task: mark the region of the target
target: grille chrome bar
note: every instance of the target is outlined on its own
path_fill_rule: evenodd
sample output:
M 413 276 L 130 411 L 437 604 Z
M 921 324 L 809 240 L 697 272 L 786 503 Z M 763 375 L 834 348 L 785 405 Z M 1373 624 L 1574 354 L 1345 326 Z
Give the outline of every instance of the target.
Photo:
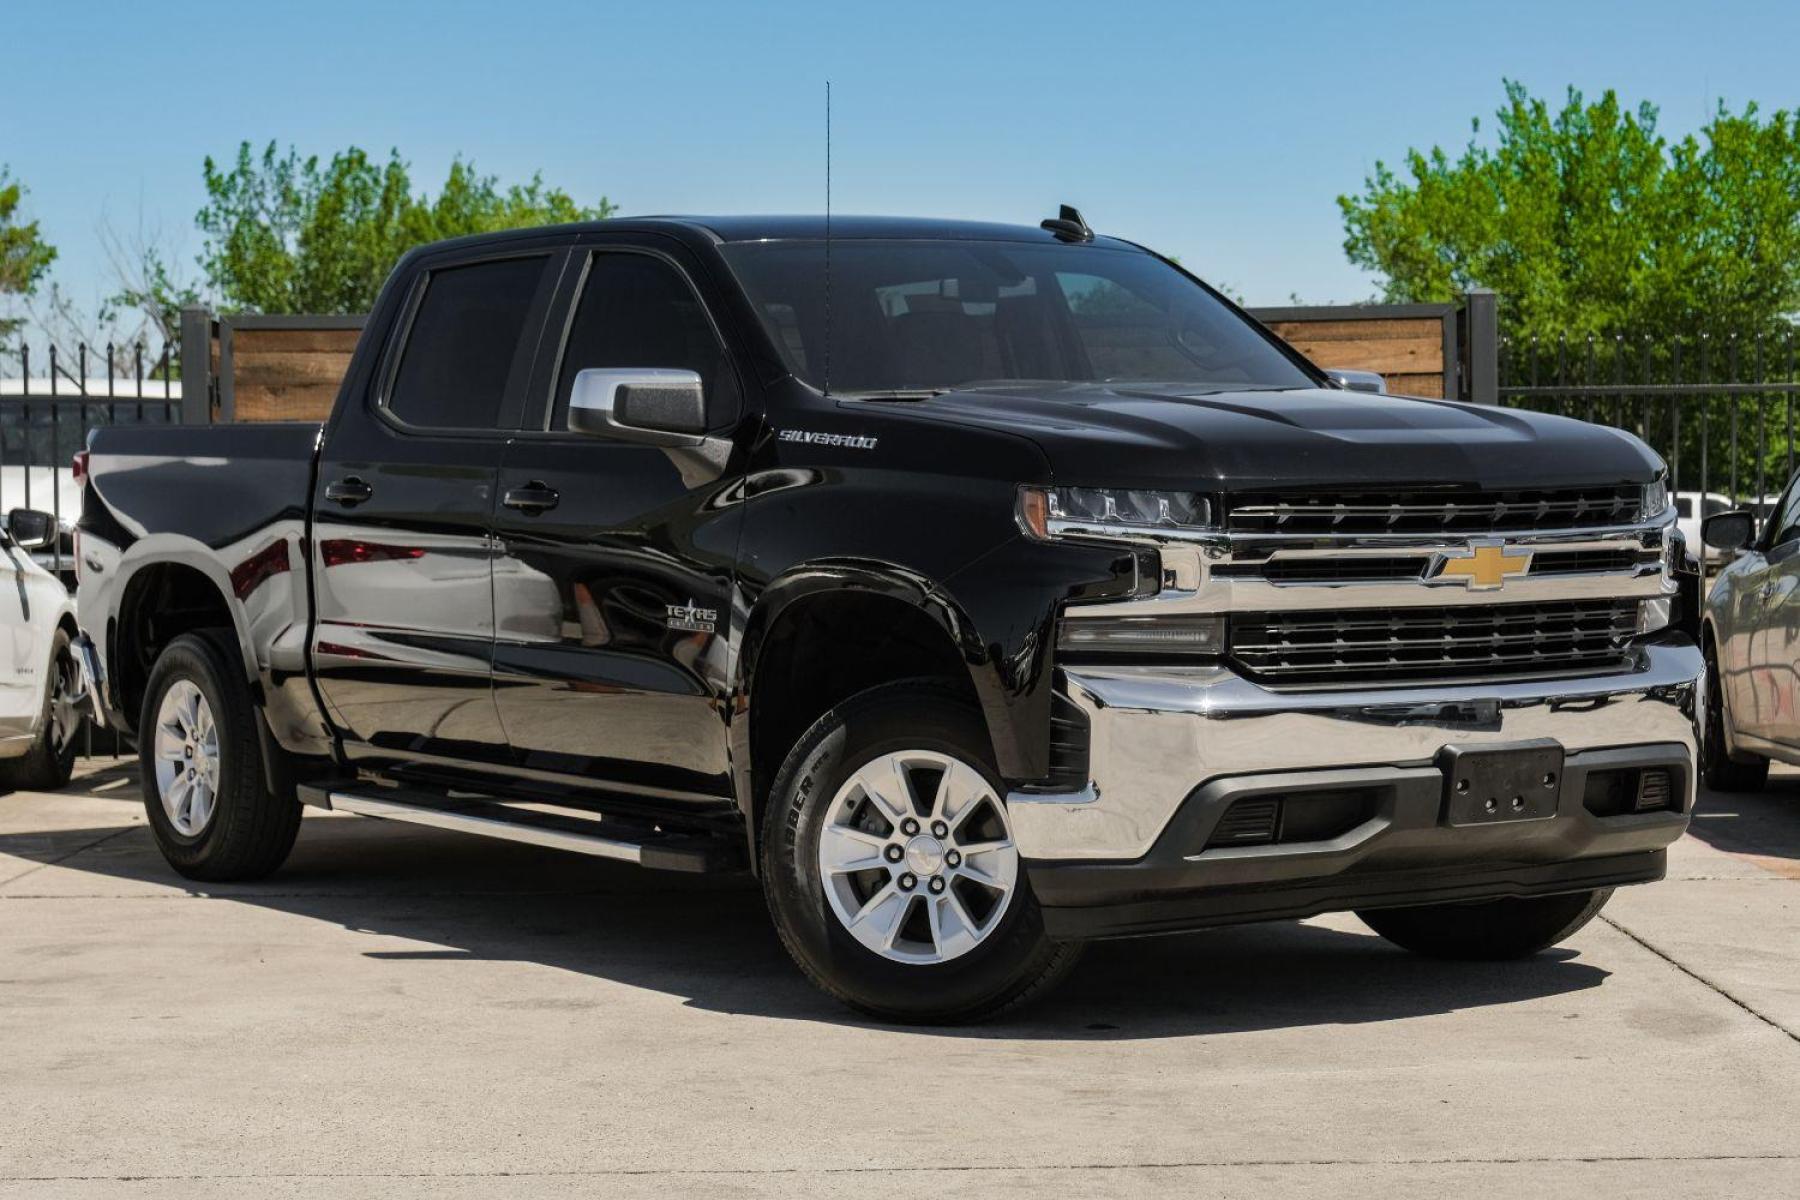
M 1216 578 L 1261 580 L 1276 585 L 1400 582 L 1417 583 L 1428 579 L 1438 550 L 1361 554 L 1352 552 L 1276 555 L 1261 563 L 1239 562 L 1216 566 L 1213 572 Z M 1555 575 L 1632 575 L 1660 570 L 1660 551 L 1613 543 L 1596 548 L 1538 550 L 1534 553 L 1529 572 L 1539 578 Z
M 1358 612 L 1353 617 L 1315 613 L 1237 614 L 1231 618 L 1230 654 L 1248 674 L 1274 681 L 1336 683 L 1368 678 L 1485 676 L 1579 668 L 1622 662 L 1637 627 L 1637 601 L 1613 600 L 1436 609 L 1412 608 Z
M 1234 533 L 1310 533 L 1335 535 L 1400 533 L 1404 532 L 1478 534 L 1631 522 L 1640 519 L 1642 492 L 1636 484 L 1601 488 L 1486 492 L 1405 492 L 1388 494 L 1358 493 L 1295 498 L 1245 497 L 1232 504 L 1227 513 L 1227 530 Z

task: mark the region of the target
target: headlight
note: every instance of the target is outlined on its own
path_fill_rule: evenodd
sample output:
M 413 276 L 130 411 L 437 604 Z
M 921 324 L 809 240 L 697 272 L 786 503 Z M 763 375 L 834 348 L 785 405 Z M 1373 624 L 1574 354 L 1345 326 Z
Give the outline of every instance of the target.
M 1641 519 L 1648 520 L 1662 515 L 1669 505 L 1669 494 L 1666 477 L 1660 477 L 1651 483 L 1643 485 L 1641 497 Z
M 1212 530 L 1212 504 L 1207 497 L 1188 492 L 1072 487 L 1043 488 L 1027 487 L 1019 489 L 1018 521 L 1027 534 L 1041 540 L 1080 534 L 1128 536 L 1134 534 L 1149 536 Z

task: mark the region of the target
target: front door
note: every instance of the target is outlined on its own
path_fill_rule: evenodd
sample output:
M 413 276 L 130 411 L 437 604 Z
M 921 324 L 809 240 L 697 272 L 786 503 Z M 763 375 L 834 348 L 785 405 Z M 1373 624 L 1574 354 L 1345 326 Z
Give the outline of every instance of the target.
M 504 757 L 504 739 L 492 698 L 493 586 L 493 511 L 498 467 L 518 421 L 538 336 L 564 254 L 558 249 L 467 261 L 450 258 L 425 262 L 412 286 L 399 340 L 360 411 L 340 414 L 323 446 L 314 510 L 312 557 L 317 608 L 312 649 L 317 679 L 331 717 L 353 757 L 488 760 Z
M 28 738 L 42 706 L 44 682 L 42 673 L 50 651 L 43 632 L 46 627 L 44 616 L 33 609 L 33 601 L 42 602 L 30 586 L 26 552 L 16 548 L 4 530 L 0 528 L 0 742 Z
M 1769 516 L 1763 566 L 1757 586 L 1761 608 L 1750 644 L 1753 657 L 1752 685 L 1756 693 L 1754 734 L 1784 745 L 1800 745 L 1800 587 L 1800 489 L 1792 482 Z
M 742 413 L 740 382 L 687 268 L 669 253 L 616 245 L 593 251 L 573 266 L 551 328 L 567 328 L 562 345 L 547 348 L 539 375 L 547 401 L 536 431 L 521 434 L 509 447 L 498 481 L 495 680 L 498 709 L 518 768 L 557 775 L 658 807 L 700 812 L 730 806 L 726 729 L 733 572 L 742 505 L 730 501 L 743 454 L 733 441 Z M 575 374 L 588 367 L 689 369 L 701 375 L 715 437 L 697 447 L 666 447 L 568 432 L 567 411 Z

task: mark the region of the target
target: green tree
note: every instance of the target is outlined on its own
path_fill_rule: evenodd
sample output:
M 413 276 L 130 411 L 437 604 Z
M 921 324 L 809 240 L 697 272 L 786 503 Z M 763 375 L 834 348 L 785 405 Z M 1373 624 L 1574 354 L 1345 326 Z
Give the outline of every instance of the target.
M 1349 261 L 1382 275 L 1385 298 L 1394 302 L 1451 300 L 1475 285 L 1499 291 L 1505 328 L 1512 336 L 1571 339 L 1620 331 L 1748 336 L 1774 331 L 1800 306 L 1800 116 L 1781 110 L 1764 119 L 1753 103 L 1737 114 L 1720 107 L 1699 133 L 1671 143 L 1657 130 L 1657 110 L 1647 103 L 1628 110 L 1610 90 L 1591 103 L 1572 87 L 1558 111 L 1509 80 L 1492 145 L 1481 144 L 1478 119 L 1467 146 L 1454 159 L 1441 148 L 1407 153 L 1402 174 L 1379 162 L 1359 195 L 1339 196 Z
M 57 251 L 43 240 L 37 221 L 24 221 L 19 211 L 25 192 L 24 187 L 12 178 L 5 167 L 0 166 L 0 299 L 10 296 L 28 296 L 33 293 L 56 257 Z M 20 322 L 0 314 L 0 334 L 10 333 Z
M 161 344 L 170 344 L 179 341 L 181 308 L 202 303 L 201 293 L 194 284 L 180 280 L 158 246 L 146 243 L 130 260 L 120 258 L 115 260 L 115 269 L 120 275 L 119 288 L 103 302 L 100 315 L 102 321 L 108 323 L 126 313 L 135 312 L 141 315 L 140 331 L 144 326 L 154 330 Z
M 200 263 L 209 289 L 226 309 L 268 313 L 365 311 L 372 305 L 381 283 L 404 251 L 425 242 L 479 232 L 607 217 L 616 209 L 605 197 L 586 207 L 534 174 L 528 182 L 504 186 L 460 159 L 454 162 L 437 196 L 414 195 L 407 165 L 394 150 L 383 163 L 354 146 L 324 161 L 269 143 L 259 156 L 244 142 L 229 169 L 207 158 L 203 171 L 208 200 L 195 219 L 205 239 Z

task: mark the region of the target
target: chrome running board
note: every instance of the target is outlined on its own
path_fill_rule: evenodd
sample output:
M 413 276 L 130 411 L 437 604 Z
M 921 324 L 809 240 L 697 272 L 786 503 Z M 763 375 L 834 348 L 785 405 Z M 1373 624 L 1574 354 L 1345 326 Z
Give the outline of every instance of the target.
M 613 822 L 583 811 L 485 797 L 459 798 L 395 790 L 363 791 L 301 787 L 302 802 L 332 810 L 632 863 L 648 868 L 705 873 L 730 867 L 724 848 L 716 839 L 644 830 L 642 840 L 629 840 L 598 831 Z

